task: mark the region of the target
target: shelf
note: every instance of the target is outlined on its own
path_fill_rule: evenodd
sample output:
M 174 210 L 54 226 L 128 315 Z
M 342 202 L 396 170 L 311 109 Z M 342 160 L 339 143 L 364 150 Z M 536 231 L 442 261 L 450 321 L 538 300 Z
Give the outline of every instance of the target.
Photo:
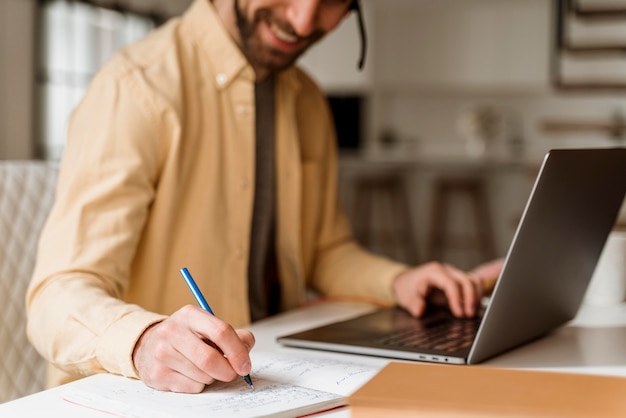
M 583 91 L 588 92 L 588 91 L 613 93 L 617 91 L 626 91 L 626 82 L 613 82 L 613 83 L 604 81 L 588 82 L 572 81 L 570 82 L 560 81 L 554 83 L 556 88 L 561 91 L 567 91 L 574 92 Z
M 608 21 L 611 20 L 622 20 L 626 19 L 626 8 L 620 8 L 592 9 L 585 9 L 578 7 L 573 8 L 573 12 L 579 19 Z
M 597 121 L 591 120 L 586 121 L 582 120 L 545 120 L 541 126 L 543 131 L 548 133 L 557 134 L 582 133 L 589 132 L 603 133 L 612 137 L 622 137 L 626 132 L 626 122 Z
M 535 82 L 486 83 L 443 82 L 430 83 L 417 81 L 402 83 L 392 83 L 388 82 L 378 83 L 373 86 L 371 92 L 382 98 L 389 97 L 427 97 L 432 96 L 443 97 L 478 96 L 487 96 L 502 97 L 513 96 L 532 97 L 545 96 L 550 94 L 550 89 L 549 82 L 547 79 L 543 81 L 539 80 Z
M 569 54 L 576 55 L 626 55 L 626 44 L 615 44 L 611 45 L 607 44 L 594 46 L 590 45 L 586 46 L 581 46 L 565 45 L 562 50 L 563 51 Z
M 626 23 L 626 6 L 625 2 L 615 3 L 613 7 L 609 6 L 588 5 L 583 7 L 580 1 L 570 0 L 556 0 L 556 4 L 554 28 L 555 32 L 552 56 L 552 83 L 555 88 L 562 91 L 596 91 L 609 92 L 626 90 L 626 79 L 621 76 L 626 60 L 626 43 L 623 39 L 624 33 L 621 22 Z M 579 23 L 585 21 L 593 21 L 594 30 L 582 29 Z M 604 64 L 597 59 L 611 58 L 610 66 L 604 68 L 597 66 Z M 577 31 L 579 39 L 575 41 L 571 38 Z M 592 39 L 601 34 L 603 39 Z M 580 37 L 585 33 L 587 37 Z M 621 23 L 616 26 L 616 21 Z

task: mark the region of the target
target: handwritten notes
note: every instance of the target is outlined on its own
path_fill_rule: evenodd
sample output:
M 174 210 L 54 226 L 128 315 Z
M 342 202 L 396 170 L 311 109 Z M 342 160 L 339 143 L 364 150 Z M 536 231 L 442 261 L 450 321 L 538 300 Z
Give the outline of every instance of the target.
M 94 376 L 90 388 L 69 388 L 63 395 L 64 399 L 73 403 L 110 413 L 123 417 L 141 418 L 206 417 L 252 417 L 275 416 L 294 416 L 306 414 L 343 405 L 345 401 L 344 396 L 307 388 L 277 383 L 261 379 L 255 380 L 255 392 L 237 382 L 213 384 L 202 393 L 194 395 L 160 392 L 146 387 L 142 382 L 112 375 L 102 375 Z
M 345 397 L 366 382 L 377 372 L 377 368 L 360 364 L 323 359 L 310 360 L 282 355 L 257 353 L 253 357 L 253 370 L 251 374 L 255 387 L 253 392 L 240 378 L 228 383 L 218 382 L 209 386 L 200 394 L 180 394 L 153 390 L 139 381 L 108 374 L 96 375 L 69 386 L 63 393 L 63 399 L 73 403 L 124 417 L 140 418 L 203 417 L 286 417 L 297 416 L 345 405 Z
M 252 352 L 253 371 L 252 375 L 287 384 L 307 387 L 343 395 L 349 395 L 370 379 L 378 372 L 380 368 L 355 362 L 342 361 L 329 358 L 323 358 L 309 359 L 296 356 L 280 355 L 274 353 Z

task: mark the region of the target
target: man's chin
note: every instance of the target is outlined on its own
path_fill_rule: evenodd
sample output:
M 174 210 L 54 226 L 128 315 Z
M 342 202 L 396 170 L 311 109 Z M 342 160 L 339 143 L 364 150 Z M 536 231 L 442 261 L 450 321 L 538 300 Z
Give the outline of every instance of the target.
M 287 59 L 269 59 L 257 61 L 258 67 L 263 69 L 271 73 L 276 73 L 284 70 L 294 65 L 298 57 L 295 58 L 291 57 Z

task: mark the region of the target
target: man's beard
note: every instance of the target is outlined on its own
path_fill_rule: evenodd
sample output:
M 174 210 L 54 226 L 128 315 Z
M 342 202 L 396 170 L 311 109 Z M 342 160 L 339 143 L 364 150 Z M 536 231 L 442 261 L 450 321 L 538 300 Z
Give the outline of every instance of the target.
M 272 22 L 272 15 L 270 10 L 264 9 L 257 11 L 251 21 L 248 20 L 239 6 L 239 0 L 234 0 L 234 6 L 237 26 L 241 40 L 241 45 L 242 51 L 252 66 L 256 68 L 262 68 L 272 73 L 281 71 L 293 65 L 298 58 L 309 48 L 307 47 L 293 53 L 287 53 L 263 44 L 259 36 L 255 36 L 255 30 L 262 21 Z M 279 25 L 284 31 L 295 34 L 293 28 L 285 22 L 278 22 L 274 19 L 274 23 Z M 310 40 L 309 46 L 321 38 L 323 34 L 317 31 L 310 36 L 306 38 Z

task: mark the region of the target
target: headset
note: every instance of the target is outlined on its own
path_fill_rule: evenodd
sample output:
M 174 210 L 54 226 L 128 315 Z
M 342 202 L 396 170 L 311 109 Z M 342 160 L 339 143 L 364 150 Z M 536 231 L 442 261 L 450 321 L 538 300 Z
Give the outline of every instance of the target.
M 358 69 L 362 71 L 365 61 L 367 45 L 367 38 L 364 24 L 364 20 L 362 14 L 362 8 L 361 10 L 360 0 L 353 0 L 350 6 L 350 10 L 356 11 L 358 23 L 361 43 L 361 49 L 360 56 L 358 64 Z

